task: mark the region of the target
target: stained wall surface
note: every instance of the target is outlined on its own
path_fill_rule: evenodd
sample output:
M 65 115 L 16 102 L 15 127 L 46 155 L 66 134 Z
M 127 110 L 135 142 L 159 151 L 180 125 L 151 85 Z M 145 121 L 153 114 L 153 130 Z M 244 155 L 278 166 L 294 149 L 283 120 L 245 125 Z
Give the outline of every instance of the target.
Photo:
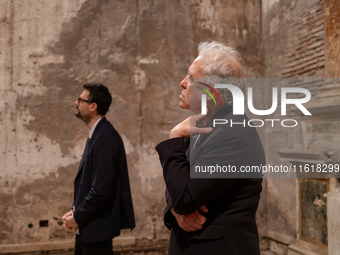
M 339 5 L 338 1 L 308 0 L 262 0 L 262 17 L 265 77 L 274 78 L 316 78 L 339 77 L 339 72 Z M 271 250 L 279 254 L 288 254 L 288 245 L 296 243 L 299 233 L 299 214 L 298 179 L 267 179 L 265 195 L 266 199 L 266 235 L 277 241 L 269 244 Z M 296 151 L 296 134 L 293 130 L 273 129 L 266 129 L 265 139 L 267 163 L 274 165 L 289 165 L 289 161 L 280 157 L 279 151 Z M 324 85 L 315 82 L 299 86 L 309 90 L 313 98 L 321 92 Z M 267 98 L 271 98 L 271 89 L 269 88 L 266 93 Z M 272 118 L 280 118 L 280 115 L 273 115 Z M 324 99 L 325 105 L 327 105 L 327 98 Z M 268 105 L 266 109 L 270 108 L 270 99 Z M 319 223 L 315 222 L 315 226 Z
M 75 110 L 74 101 L 81 93 L 83 83 L 94 81 L 108 85 L 113 97 L 113 103 L 106 117 L 120 133 L 125 143 L 137 226 L 132 232 L 124 231 L 123 236 L 139 239 L 157 240 L 168 239 L 169 231 L 163 226 L 162 217 L 165 186 L 159 161 L 154 147 L 167 136 L 170 129 L 190 114 L 178 108 L 178 96 L 181 91 L 179 84 L 197 53 L 197 46 L 200 41 L 214 40 L 221 41 L 237 49 L 245 59 L 246 77 L 261 77 L 263 68 L 262 61 L 261 3 L 256 0 L 233 1 L 225 0 L 156 0 L 63 0 L 59 1 L 11 0 L 1 0 L 0 5 L 0 191 L 0 245 L 51 242 L 73 239 L 73 234 L 65 230 L 58 224 L 62 215 L 71 208 L 73 193 L 73 182 L 84 147 L 88 130 L 84 124 L 74 116 Z M 44 227 L 40 221 L 48 221 L 48 227 Z
M 271 4 L 269 9 L 265 9 L 263 13 L 263 31 L 265 63 L 266 67 L 265 72 L 265 76 L 270 78 L 315 77 L 324 76 L 324 16 L 323 1 L 316 0 L 310 1 L 300 1 L 277 1 Z M 289 179 L 267 179 L 267 188 L 266 192 L 267 206 L 267 221 L 268 235 L 277 240 L 287 244 L 296 238 L 297 230 L 297 216 L 298 218 L 296 191 L 297 190 L 296 179 L 291 178 Z M 277 151 L 284 150 L 294 150 L 294 131 L 280 128 L 266 129 L 266 155 L 268 163 L 273 165 L 288 164 L 289 162 L 282 160 Z M 316 87 L 312 93 L 313 97 L 318 91 Z M 267 92 L 267 98 L 271 96 L 270 88 Z M 283 118 L 277 114 L 275 118 Z M 307 83 L 306 88 L 311 89 Z

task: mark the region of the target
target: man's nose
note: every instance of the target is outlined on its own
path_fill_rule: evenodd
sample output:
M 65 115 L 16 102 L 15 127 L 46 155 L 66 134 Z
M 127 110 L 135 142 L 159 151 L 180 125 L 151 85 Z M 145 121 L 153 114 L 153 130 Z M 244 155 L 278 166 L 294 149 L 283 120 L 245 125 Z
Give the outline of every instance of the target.
M 180 86 L 185 89 L 186 89 L 188 84 L 189 77 L 187 76 L 181 81 Z
M 75 100 L 74 104 L 77 106 L 78 106 L 78 100 Z

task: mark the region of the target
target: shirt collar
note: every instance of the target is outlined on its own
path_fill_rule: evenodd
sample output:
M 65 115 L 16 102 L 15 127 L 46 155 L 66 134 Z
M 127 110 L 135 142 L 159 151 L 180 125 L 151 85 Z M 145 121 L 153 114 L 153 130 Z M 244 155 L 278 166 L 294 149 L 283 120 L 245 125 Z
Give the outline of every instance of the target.
M 90 131 L 89 129 L 89 138 L 91 139 L 92 136 L 94 132 L 96 127 L 99 122 L 103 117 L 102 117 L 98 119 L 95 123 L 91 129 Z

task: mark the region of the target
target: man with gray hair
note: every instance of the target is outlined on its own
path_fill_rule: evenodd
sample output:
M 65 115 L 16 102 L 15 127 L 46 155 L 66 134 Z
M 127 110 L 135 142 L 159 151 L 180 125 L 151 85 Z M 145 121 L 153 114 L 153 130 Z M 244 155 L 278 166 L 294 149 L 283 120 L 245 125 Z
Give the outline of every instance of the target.
M 195 171 L 195 166 L 207 167 L 217 165 L 231 166 L 238 170 L 242 166 L 258 166 L 265 164 L 265 157 L 262 145 L 255 128 L 241 125 L 220 125 L 213 127 L 213 119 L 223 119 L 240 123 L 243 119 L 248 123 L 247 115 L 233 115 L 232 96 L 229 90 L 216 90 L 220 104 L 216 105 L 215 98 L 211 97 L 206 103 L 206 115 L 201 114 L 201 94 L 214 92 L 213 84 L 223 83 L 224 79 L 236 81 L 235 85 L 241 87 L 240 79 L 243 74 L 241 57 L 235 50 L 217 42 L 204 42 L 198 46 L 199 55 L 193 62 L 189 69 L 189 73 L 180 84 L 183 89 L 180 98 L 179 106 L 183 109 L 189 109 L 197 115 L 188 118 L 172 129 L 169 135 L 169 139 L 158 144 L 156 148 L 163 168 L 163 173 L 167 188 L 166 192 L 167 206 L 164 212 L 164 223 L 171 231 L 169 250 L 169 255 L 192 254 L 196 255 L 203 254 L 260 255 L 260 250 L 255 215 L 259 203 L 262 179 L 243 178 L 235 178 L 227 173 L 223 178 L 206 178 L 206 174 L 199 178 L 190 178 L 190 171 Z M 204 78 L 206 83 L 200 82 Z M 210 90 L 203 89 L 204 86 Z

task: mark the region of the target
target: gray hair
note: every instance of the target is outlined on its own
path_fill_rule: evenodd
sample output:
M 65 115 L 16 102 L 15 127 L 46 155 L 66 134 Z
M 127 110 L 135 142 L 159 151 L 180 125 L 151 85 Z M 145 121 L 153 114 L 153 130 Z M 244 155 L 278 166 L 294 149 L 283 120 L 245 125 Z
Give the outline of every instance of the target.
M 225 45 L 225 44 L 214 41 L 210 42 L 203 42 L 199 44 L 198 49 L 198 54 L 202 61 L 203 61 L 204 67 L 203 73 L 205 77 L 208 84 L 212 85 L 217 84 L 231 84 L 236 86 L 243 90 L 244 86 L 243 75 L 243 70 L 242 65 L 244 62 L 241 56 L 237 51 L 232 48 Z M 229 106 L 233 104 L 232 96 L 230 91 L 226 89 L 221 89 L 219 93 L 222 102 L 225 106 Z

